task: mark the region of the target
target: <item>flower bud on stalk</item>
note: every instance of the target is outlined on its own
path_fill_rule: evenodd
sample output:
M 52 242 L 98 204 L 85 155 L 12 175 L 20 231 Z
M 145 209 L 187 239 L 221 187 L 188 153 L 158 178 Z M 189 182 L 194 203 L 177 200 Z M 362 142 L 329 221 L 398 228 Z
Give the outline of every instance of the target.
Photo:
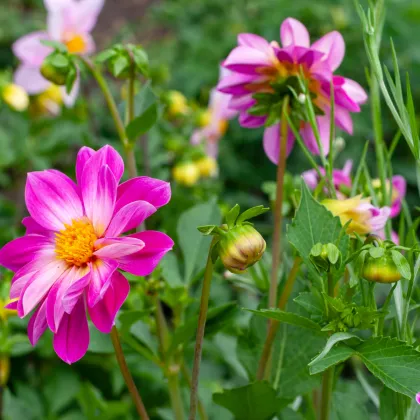
M 247 268 L 253 265 L 260 260 L 266 248 L 266 242 L 258 231 L 247 220 L 268 211 L 268 209 L 261 206 L 251 208 L 239 215 L 240 209 L 237 204 L 228 213 L 226 217 L 226 224 L 219 226 L 214 225 L 202 226 L 198 228 L 204 235 L 212 235 L 216 237 L 212 255 L 213 262 L 220 258 L 225 268 L 231 272 L 236 274 L 240 274 L 246 272 Z
M 258 231 L 250 224 L 235 226 L 226 232 L 219 241 L 218 252 L 220 258 L 224 266 L 231 272 L 238 274 L 244 273 L 248 267 L 253 265 L 260 260 L 266 248 L 266 242 Z
M 66 85 L 68 77 L 75 72 L 74 64 L 70 58 L 70 57 L 63 53 L 59 52 L 55 52 L 50 55 L 46 57 L 41 67 L 40 71 L 43 77 L 56 85 L 61 86 Z

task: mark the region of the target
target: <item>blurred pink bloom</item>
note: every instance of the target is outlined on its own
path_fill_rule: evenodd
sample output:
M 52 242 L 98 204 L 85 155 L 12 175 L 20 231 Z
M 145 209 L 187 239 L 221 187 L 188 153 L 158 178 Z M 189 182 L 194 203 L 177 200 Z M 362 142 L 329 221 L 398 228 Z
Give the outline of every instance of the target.
M 419 405 L 420 404 L 420 392 L 416 394 L 416 401 Z
M 233 73 L 223 78 L 218 85 L 219 91 L 232 95 L 229 105 L 231 109 L 239 111 L 239 122 L 243 127 L 252 128 L 263 126 L 266 122 L 268 115 L 251 115 L 248 111 L 258 102 L 254 95 L 258 93 L 280 94 L 274 89 L 282 83 L 288 84 L 292 77 L 295 81 L 301 70 L 307 79 L 309 89 L 313 97 L 313 103 L 323 114 L 316 117 L 325 155 L 329 153 L 330 121 L 330 82 L 334 86 L 335 124 L 340 128 L 351 134 L 353 130 L 353 126 L 350 112 L 360 112 L 360 105 L 367 100 L 367 95 L 361 86 L 354 81 L 340 76 L 333 76 L 333 73 L 340 65 L 345 53 L 345 45 L 341 34 L 335 31 L 329 33 L 311 45 L 308 31 L 302 23 L 293 18 L 288 18 L 281 24 L 280 35 L 282 47 L 275 41 L 270 43 L 260 36 L 246 33 L 238 35 L 238 46 L 233 49 L 222 65 Z M 265 128 L 263 144 L 266 155 L 276 164 L 279 156 L 279 122 Z M 310 152 L 320 154 L 314 134 L 308 122 L 300 120 L 298 128 Z M 294 134 L 289 130 L 287 149 L 288 155 L 292 149 L 294 144 Z M 291 106 L 299 105 L 297 100 L 293 99 L 296 103 Z
M 15 83 L 21 86 L 30 94 L 38 94 L 48 89 L 51 83 L 42 77 L 40 68 L 45 58 L 52 52 L 51 48 L 41 44 L 42 40 L 58 41 L 66 45 L 70 53 L 88 55 L 94 52 L 95 48 L 94 42 L 90 34 L 96 23 L 97 18 L 104 4 L 104 0 L 43 0 L 47 11 L 47 31 L 33 32 L 18 39 L 13 45 L 13 51 L 15 55 L 21 62 L 14 76 Z M 73 106 L 79 90 L 79 80 L 77 79 L 70 94 L 66 94 L 64 86 L 62 90 L 64 103 L 68 106 Z
M 168 203 L 171 195 L 169 183 L 148 177 L 134 178 L 118 185 L 125 169 L 122 158 L 111 146 L 105 146 L 96 152 L 88 147 L 81 148 L 77 156 L 76 171 L 77 184 L 61 172 L 54 170 L 28 173 L 24 198 L 30 215 L 22 220 L 27 230 L 25 235 L 6 244 L 0 251 L 0 264 L 15 272 L 10 292 L 10 299 L 18 299 L 9 305 L 9 309 L 17 309 L 19 317 L 24 317 L 36 308 L 28 325 L 28 337 L 34 346 L 48 326 L 54 334 L 54 348 L 58 356 L 67 363 L 72 363 L 80 359 L 86 353 L 89 344 L 88 313 L 94 325 L 103 333 L 110 333 L 117 313 L 129 293 L 129 283 L 119 269 L 140 276 L 149 275 L 168 251 L 172 249 L 173 241 L 166 234 L 156 231 L 145 231 L 124 236 L 122 234 L 137 227 L 160 207 Z
M 391 209 L 391 218 L 395 217 L 400 213 L 401 209 L 402 201 L 406 194 L 406 181 L 404 177 L 400 175 L 392 176 L 392 186 Z
M 345 198 L 345 197 L 340 190 L 340 187 L 345 186 L 343 187 L 351 188 L 352 185 L 351 172 L 353 164 L 353 160 L 347 160 L 343 168 L 344 169 L 333 169 L 333 178 L 334 186 L 336 190 L 338 198 Z M 321 180 L 320 179 L 316 170 L 312 169 L 302 173 L 303 179 L 310 189 L 314 190 L 318 185 Z M 325 169 L 319 166 L 319 170 L 324 177 L 325 175 Z
M 206 144 L 206 151 L 207 155 L 216 158 L 218 153 L 218 143 L 225 133 L 227 128 L 227 120 L 232 119 L 237 113 L 237 111 L 228 108 L 231 95 L 222 93 L 215 88 L 210 91 L 210 98 L 208 106 L 209 118 L 208 123 L 203 127 L 194 131 L 190 140 L 192 144 L 196 145 L 201 143 L 204 141 Z M 221 79 L 231 73 L 222 67 L 220 71 L 220 79 Z

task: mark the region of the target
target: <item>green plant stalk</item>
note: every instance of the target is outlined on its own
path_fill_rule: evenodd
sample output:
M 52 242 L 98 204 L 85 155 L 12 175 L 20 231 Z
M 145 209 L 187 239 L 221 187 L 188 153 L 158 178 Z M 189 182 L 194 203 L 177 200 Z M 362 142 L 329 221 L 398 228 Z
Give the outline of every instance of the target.
M 196 337 L 192 375 L 191 383 L 189 420 L 196 420 L 196 415 L 198 400 L 198 391 L 199 375 L 205 327 L 208 309 L 208 305 L 210 294 L 211 282 L 213 273 L 212 250 L 215 243 L 215 237 L 210 246 L 205 270 L 201 296 L 200 307 Z
M 185 380 L 190 388 L 191 388 L 192 384 L 191 376 L 189 371 L 184 361 L 182 361 L 181 366 L 181 371 L 183 375 Z M 198 402 L 197 407 L 199 416 L 201 420 L 208 420 L 208 416 L 207 415 L 203 404 L 200 398 L 198 396 Z
M 130 76 L 128 82 L 128 87 L 127 110 L 127 126 L 135 117 L 135 107 L 134 103 L 135 97 L 135 70 L 132 65 L 132 68 L 130 72 Z M 125 148 L 125 154 L 126 152 L 128 170 L 130 178 L 134 178 L 138 175 L 134 148 L 134 144 L 128 144 Z
M 133 379 L 128 368 L 123 352 L 121 344 L 116 326 L 113 326 L 111 333 L 111 338 L 114 348 L 116 356 L 120 369 L 132 398 L 136 408 L 141 420 L 150 420 L 140 395 L 137 389 Z
M 159 349 L 165 368 L 166 374 L 168 381 L 168 387 L 172 410 L 173 410 L 175 420 L 184 420 L 184 411 L 180 389 L 178 376 L 179 366 L 178 364 L 172 365 L 172 361 L 167 359 L 166 354 L 170 339 L 168 328 L 161 304 L 157 295 L 155 298 L 155 317 L 158 341 L 159 343 Z
M 331 399 L 332 395 L 334 378 L 335 368 L 336 367 L 332 366 L 323 374 L 322 385 L 322 390 L 320 412 L 320 420 L 329 420 L 330 416 L 331 406 Z M 334 297 L 334 281 L 332 273 L 329 272 L 327 277 L 328 287 L 328 295 Z
M 288 126 L 287 120 L 288 104 L 288 97 L 287 95 L 283 103 L 281 121 L 280 136 L 279 159 L 277 168 L 276 185 L 275 211 L 274 214 L 274 225 L 272 245 L 272 268 L 270 282 L 268 303 L 268 307 L 274 307 L 277 299 L 277 280 L 280 263 L 281 242 L 282 222 L 282 210 L 284 186 L 284 178 L 286 166 L 286 158 Z
M 126 161 L 130 178 L 137 177 L 137 172 L 134 151 L 133 147 L 126 136 L 124 124 L 119 114 L 115 101 L 105 80 L 101 72 L 96 67 L 96 66 L 87 59 L 81 58 L 97 82 L 99 87 L 101 90 L 107 104 L 119 137 L 125 151 L 126 157 Z
M 263 348 L 262 354 L 259 362 L 258 369 L 256 375 L 256 380 L 262 380 L 266 374 L 267 366 L 270 356 L 272 347 L 277 331 L 279 327 L 279 322 L 273 321 L 269 325 L 266 339 Z M 293 289 L 294 284 L 302 261 L 300 257 L 295 257 L 293 265 L 285 284 L 277 305 L 278 308 L 283 310 L 286 306 L 289 297 Z

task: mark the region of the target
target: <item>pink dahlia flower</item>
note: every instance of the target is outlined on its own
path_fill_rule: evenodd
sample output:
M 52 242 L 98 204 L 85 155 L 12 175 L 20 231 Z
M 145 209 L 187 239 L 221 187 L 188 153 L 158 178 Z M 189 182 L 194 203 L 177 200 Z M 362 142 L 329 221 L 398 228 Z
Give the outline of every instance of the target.
M 270 43 L 260 36 L 252 34 L 239 34 L 238 39 L 238 46 L 232 50 L 223 65 L 233 73 L 219 81 L 218 88 L 221 92 L 232 95 L 229 105 L 231 109 L 239 111 L 239 121 L 242 126 L 252 128 L 266 125 L 263 142 L 265 153 L 276 164 L 279 156 L 279 125 L 281 104 L 286 94 L 290 97 L 289 114 L 303 138 L 310 151 L 315 154 L 320 153 L 314 134 L 309 123 L 306 119 L 299 89 L 298 77 L 302 70 L 306 79 L 314 107 L 317 112 L 316 119 L 325 155 L 329 153 L 330 121 L 330 84 L 332 83 L 334 91 L 335 113 L 335 123 L 338 127 L 351 134 L 353 130 L 351 112 L 360 112 L 360 105 L 367 100 L 367 95 L 361 86 L 353 80 L 332 75 L 341 63 L 345 52 L 345 45 L 341 34 L 335 31 L 327 34 L 311 45 L 308 31 L 302 23 L 292 18 L 287 18 L 281 25 L 280 32 L 281 46 L 275 41 Z M 287 154 L 292 150 L 294 143 L 293 132 L 289 130 L 287 146 Z M 294 89 L 300 99 L 294 97 L 291 93 L 290 86 Z
M 195 145 L 199 144 L 204 141 L 206 144 L 206 151 L 207 155 L 216 158 L 218 153 L 218 143 L 225 133 L 227 128 L 227 121 L 233 118 L 237 113 L 237 111 L 230 109 L 229 106 L 231 95 L 226 94 L 219 91 L 216 88 L 211 90 L 210 94 L 210 98 L 208 106 L 208 120 L 203 127 L 194 131 L 191 137 L 191 143 Z M 231 73 L 222 67 L 220 71 L 220 79 L 221 79 Z
M 399 215 L 401 211 L 402 201 L 406 194 L 406 181 L 404 177 L 400 175 L 392 176 L 391 210 L 391 214 L 390 217 L 393 218 Z M 373 185 L 380 193 L 381 189 L 381 183 L 379 179 L 374 179 L 372 182 Z M 385 184 L 389 195 L 390 183 L 388 179 Z
M 352 160 L 347 160 L 343 168 L 344 169 L 333 169 L 333 178 L 334 188 L 336 189 L 337 197 L 340 198 L 345 198 L 345 196 L 340 189 L 344 187 L 350 189 L 352 185 L 351 172 L 353 164 Z M 321 180 L 318 175 L 317 171 L 315 169 L 311 169 L 302 173 L 302 176 L 305 182 L 310 189 L 314 190 L 318 185 Z M 323 177 L 326 175 L 324 168 L 320 167 L 319 170 Z
M 15 55 L 21 62 L 14 76 L 15 83 L 21 86 L 30 94 L 39 94 L 48 89 L 51 83 L 41 75 L 40 68 L 45 58 L 52 52 L 51 48 L 44 45 L 40 42 L 46 40 L 57 41 L 66 45 L 70 53 L 84 55 L 92 54 L 95 49 L 94 42 L 90 34 L 96 23 L 97 18 L 104 4 L 104 0 L 43 0 L 47 11 L 47 31 L 33 32 L 22 37 L 13 44 L 13 51 Z M 64 103 L 68 106 L 72 106 L 77 96 L 79 88 L 79 80 L 78 77 L 69 96 L 65 93 L 65 88 L 61 87 Z
M 28 336 L 33 346 L 48 327 L 54 334 L 53 346 L 58 356 L 67 363 L 72 363 L 80 359 L 88 350 L 89 336 L 87 313 L 95 326 L 103 333 L 109 333 L 114 323 L 117 312 L 127 297 L 130 285 L 121 270 L 140 276 L 145 276 L 151 273 L 164 255 L 173 247 L 173 240 L 163 233 L 155 231 L 147 231 L 121 236 L 139 225 L 160 207 L 168 203 L 171 195 L 170 186 L 167 182 L 147 177 L 132 178 L 118 186 L 124 171 L 124 165 L 121 157 L 111 146 L 106 146 L 97 151 L 84 147 L 78 153 L 76 165 L 77 183 L 59 171 L 49 170 L 28 173 L 25 194 L 26 205 L 30 215 L 22 221 L 27 230 L 25 236 L 16 239 L 5 245 L 0 251 L 0 264 L 15 272 L 10 291 L 10 299 L 17 299 L 7 307 L 17 309 L 19 317 L 24 317 L 35 309 L 28 326 Z

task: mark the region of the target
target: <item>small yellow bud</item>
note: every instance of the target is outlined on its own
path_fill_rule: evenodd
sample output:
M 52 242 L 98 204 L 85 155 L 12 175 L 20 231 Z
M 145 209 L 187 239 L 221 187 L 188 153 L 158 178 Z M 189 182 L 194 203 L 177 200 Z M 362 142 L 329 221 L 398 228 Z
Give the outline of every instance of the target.
M 209 156 L 207 156 L 202 158 L 195 162 L 196 165 L 199 171 L 201 177 L 207 178 L 210 177 L 217 175 L 218 169 L 217 161 L 213 158 Z
M 25 90 L 21 87 L 15 84 L 9 84 L 4 87 L 2 94 L 2 97 L 5 103 L 10 107 L 15 110 L 20 112 L 24 111 L 28 108 L 29 102 L 29 98 Z
M 178 165 L 173 168 L 173 176 L 176 182 L 183 185 L 187 186 L 191 186 L 195 185 L 198 181 L 200 177 L 200 172 L 196 164 L 192 162 L 185 162 L 187 163 L 182 163 Z
M 227 231 L 225 235 L 222 236 L 218 244 L 219 256 L 226 269 L 237 274 L 244 273 L 248 267 L 253 265 L 260 260 L 266 248 L 266 243 L 261 234 L 251 225 L 245 224 L 243 225 L 237 225 Z
M 185 115 L 189 113 L 189 108 L 186 97 L 182 93 L 178 91 L 170 91 L 168 94 L 168 111 L 169 115 L 173 117 L 181 115 Z
M 59 114 L 63 100 L 63 95 L 61 90 L 59 86 L 51 84 L 48 89 L 43 92 L 35 98 L 34 105 L 34 112 L 41 115 L 48 114 L 56 115 Z
M 197 119 L 197 125 L 202 128 L 203 127 L 205 127 L 209 125 L 211 121 L 211 112 L 208 108 L 207 110 L 202 111 L 198 114 Z

